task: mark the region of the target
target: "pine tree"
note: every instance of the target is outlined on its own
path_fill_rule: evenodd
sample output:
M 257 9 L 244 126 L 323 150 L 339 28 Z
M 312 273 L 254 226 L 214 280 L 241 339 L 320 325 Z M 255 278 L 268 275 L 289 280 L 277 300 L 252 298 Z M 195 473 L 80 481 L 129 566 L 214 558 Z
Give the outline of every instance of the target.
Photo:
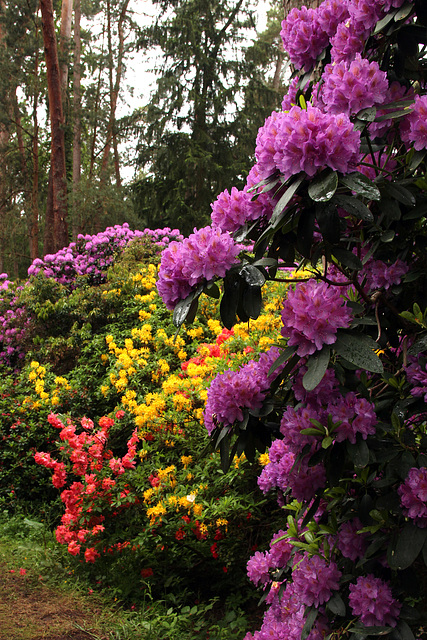
M 163 54 L 163 64 L 155 93 L 147 108 L 145 126 L 140 138 L 139 159 L 142 177 L 133 185 L 137 210 L 147 226 L 177 226 L 186 234 L 209 219 L 210 204 L 218 193 L 237 182 L 242 185 L 252 163 L 253 143 L 257 130 L 268 113 L 280 104 L 279 93 L 266 83 L 260 71 L 259 60 L 250 53 L 251 45 L 250 37 L 254 29 L 254 3 L 249 0 L 157 0 L 158 18 L 146 31 L 139 45 L 160 47 Z

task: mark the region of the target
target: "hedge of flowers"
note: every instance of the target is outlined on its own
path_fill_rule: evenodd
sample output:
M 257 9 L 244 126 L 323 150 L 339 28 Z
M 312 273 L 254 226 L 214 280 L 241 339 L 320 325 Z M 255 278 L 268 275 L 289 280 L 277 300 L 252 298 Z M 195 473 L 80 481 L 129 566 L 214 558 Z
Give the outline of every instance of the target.
M 263 359 L 270 353 L 280 321 L 280 309 L 284 286 L 272 282 L 262 313 L 250 326 L 242 322 L 229 331 L 221 326 L 216 298 L 205 298 L 197 322 L 177 332 L 156 290 L 158 268 L 150 242 L 136 237 L 116 256 L 104 283 L 90 284 L 84 279 L 75 281 L 72 289 L 39 272 L 23 288 L 20 300 L 37 317 L 28 333 L 35 338 L 26 353 L 22 369 L 4 380 L 3 414 L 0 423 L 4 454 L 0 463 L 0 500 L 5 507 L 39 505 L 36 509 L 58 514 L 58 502 L 45 503 L 60 495 L 60 522 L 55 529 L 56 540 L 67 548 L 76 569 L 104 575 L 101 585 L 113 587 L 120 598 L 140 598 L 148 581 L 153 592 L 161 591 L 168 578 L 181 585 L 182 600 L 189 592 L 226 594 L 245 581 L 245 563 L 250 551 L 266 541 L 267 523 L 273 522 L 279 512 L 256 488 L 256 475 L 268 459 L 264 456 L 250 462 L 240 453 L 233 456 L 231 473 L 223 474 L 219 455 L 211 452 L 203 418 L 209 383 L 216 374 L 232 366 L 237 372 L 245 370 L 254 354 Z
M 177 325 L 195 319 L 202 294 L 222 289 L 220 314 L 227 331 L 239 322 L 252 322 L 262 310 L 262 288 L 267 281 L 287 282 L 290 287 L 282 303 L 281 319 L 271 360 L 256 359 L 239 369 L 221 372 L 210 384 L 204 416 L 213 444 L 220 449 L 224 466 L 243 453 L 250 459 L 273 437 L 258 483 L 265 495 L 274 492 L 283 511 L 283 527 L 273 535 L 269 548 L 256 553 L 247 564 L 249 578 L 262 589 L 267 608 L 261 630 L 246 634 L 246 640 L 386 637 L 407 640 L 424 637 L 426 624 L 427 494 L 425 489 L 427 449 L 425 400 L 427 396 L 426 223 L 427 96 L 425 82 L 425 50 L 427 18 L 424 2 L 400 0 L 326 0 L 316 9 L 292 9 L 282 25 L 282 39 L 295 71 L 280 112 L 274 112 L 259 130 L 255 148 L 256 163 L 243 190 L 224 191 L 212 206 L 212 226 L 203 229 L 203 243 L 196 234 L 163 250 L 158 288 Z M 294 283 L 284 269 L 301 264 L 309 273 L 302 283 Z M 254 254 L 238 254 L 243 239 L 254 241 Z M 205 249 L 212 241 L 220 244 L 216 262 Z M 195 278 L 185 269 L 190 255 L 197 269 Z

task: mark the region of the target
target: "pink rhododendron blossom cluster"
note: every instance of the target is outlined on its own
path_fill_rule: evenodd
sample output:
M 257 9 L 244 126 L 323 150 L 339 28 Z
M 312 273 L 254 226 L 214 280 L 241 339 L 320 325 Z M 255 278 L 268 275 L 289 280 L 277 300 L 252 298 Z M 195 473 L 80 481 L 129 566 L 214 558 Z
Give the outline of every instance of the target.
M 342 575 L 334 561 L 327 562 L 326 558 L 316 555 L 311 556 L 306 553 L 301 560 L 296 565 L 292 574 L 293 583 L 300 595 L 301 601 L 308 606 L 318 606 L 327 602 L 330 598 L 333 592 L 339 588 L 339 580 Z
M 397 259 L 394 263 L 389 265 L 382 261 L 369 258 L 360 273 L 360 278 L 366 278 L 366 290 L 373 291 L 379 289 L 389 290 L 392 286 L 400 284 L 403 276 L 409 271 L 409 267 L 404 261 Z
M 336 333 L 338 328 L 348 328 L 352 320 L 352 312 L 340 294 L 339 288 L 331 286 L 322 281 L 318 282 L 311 278 L 306 282 L 296 285 L 294 290 L 290 289 L 283 305 L 282 316 L 283 326 L 281 332 L 284 337 L 289 338 L 288 345 L 298 345 L 297 353 L 301 356 L 309 355 L 322 348 L 324 344 L 331 345 L 336 341 Z
M 250 194 L 244 191 L 240 191 L 233 186 L 230 193 L 226 190 L 220 193 L 216 201 L 211 205 L 212 209 L 211 217 L 213 226 L 221 228 L 224 231 L 234 232 L 242 226 L 249 217 L 249 209 L 251 198 Z
M 346 174 L 357 166 L 359 160 L 360 132 L 355 130 L 346 114 L 337 115 L 325 113 L 308 103 L 307 110 L 294 106 L 286 113 L 273 112 L 267 119 L 263 127 L 258 132 L 255 152 L 261 176 L 268 178 L 277 168 L 286 179 L 302 171 L 311 177 L 320 169 L 328 167 Z
M 279 354 L 278 348 L 273 348 L 261 355 L 258 362 L 252 361 L 235 371 L 230 370 L 216 376 L 212 382 L 208 391 L 208 396 L 204 414 L 205 426 L 210 434 L 217 424 L 231 426 L 234 422 L 243 420 L 244 409 L 253 409 L 261 407 L 267 391 L 271 382 L 279 373 L 281 369 L 277 369 L 270 377 L 266 376 L 272 364 Z
M 335 114 L 344 113 L 348 115 L 356 114 L 360 110 L 373 106 L 379 105 L 384 102 L 388 88 L 388 82 L 386 73 L 380 70 L 378 63 L 369 61 L 356 54 L 355 59 L 350 62 L 342 62 L 326 65 L 323 77 L 324 83 L 321 88 L 321 99 L 324 105 L 324 111 Z
M 162 254 L 157 285 L 158 291 L 168 309 L 173 309 L 179 300 L 186 298 L 194 287 L 202 282 L 211 280 L 214 276 L 223 277 L 228 269 L 237 262 L 236 258 L 243 246 L 236 245 L 228 232 L 223 233 L 220 228 L 213 228 L 209 226 L 195 231 L 181 242 L 172 241 Z
M 399 602 L 393 598 L 391 589 L 388 583 L 371 575 L 364 577 L 362 576 L 358 578 L 355 584 L 350 584 L 349 588 L 350 592 L 349 599 L 350 607 L 354 615 L 359 616 L 361 622 L 366 626 L 386 626 L 394 627 L 396 626 L 401 606 Z
M 358 533 L 363 527 L 363 525 L 359 519 L 355 518 L 342 524 L 339 529 L 337 537 L 337 547 L 344 557 L 348 558 L 354 562 L 364 556 L 368 546 L 367 535 L 362 533 Z
M 412 112 L 406 117 L 406 122 L 403 123 L 401 132 L 402 138 L 405 142 L 409 142 L 418 151 L 427 148 L 427 96 L 415 96 L 415 101 Z
M 403 509 L 404 513 L 415 522 L 416 525 L 422 528 L 427 528 L 427 468 L 424 467 L 420 468 L 411 468 L 404 483 L 399 487 L 398 491 Z
M 406 368 L 406 374 L 408 382 L 412 385 L 414 385 L 411 390 L 411 395 L 418 397 L 424 397 L 424 400 L 427 404 L 427 364 L 423 366 L 417 362 L 414 362 Z
M 293 8 L 282 23 L 281 36 L 285 50 L 289 55 L 292 63 L 298 68 L 306 68 L 307 71 L 314 63 L 317 57 L 328 44 L 328 35 L 321 27 L 317 19 L 317 13 L 315 9 L 307 8 L 304 6 L 300 9 Z

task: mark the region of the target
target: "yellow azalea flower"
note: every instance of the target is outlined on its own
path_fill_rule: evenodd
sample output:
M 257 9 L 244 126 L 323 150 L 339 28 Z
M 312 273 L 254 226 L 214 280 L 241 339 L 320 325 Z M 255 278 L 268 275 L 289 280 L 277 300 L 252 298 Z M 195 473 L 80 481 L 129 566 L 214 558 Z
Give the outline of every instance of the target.
M 101 360 L 103 364 L 106 364 L 108 362 L 109 358 L 110 357 L 106 354 L 101 354 Z
M 191 455 L 187 456 L 183 455 L 182 457 L 181 455 L 181 463 L 183 464 L 184 468 L 186 468 L 192 463 L 193 459 Z
M 175 442 L 171 440 L 165 440 L 165 445 L 170 448 L 173 448 L 175 446 Z
M 228 520 L 224 518 L 220 518 L 216 520 L 216 526 L 218 527 L 223 526 L 226 528 L 227 528 L 228 522 Z
M 37 369 L 40 365 L 38 364 L 40 363 L 36 361 L 32 361 L 30 364 L 30 367 L 33 369 Z
M 148 455 L 148 450 L 144 449 L 143 449 L 139 452 L 139 456 L 141 460 L 144 460 Z
M 259 455 L 258 462 L 263 466 L 264 466 L 270 463 L 269 457 L 268 453 L 264 453 Z
M 176 471 L 176 469 L 175 465 L 171 465 L 164 469 L 158 469 L 157 472 L 159 479 L 163 479 L 167 478 L 168 475 Z
M 139 310 L 139 319 L 142 321 L 146 320 L 150 318 L 152 314 L 148 312 L 143 310 Z
M 35 371 L 32 371 L 30 372 L 28 377 L 30 381 L 32 381 L 36 379 L 37 377 L 37 375 Z
M 201 327 L 197 327 L 195 328 L 187 329 L 187 335 L 192 338 L 195 339 L 199 339 L 203 337 L 203 328 Z
M 207 535 L 208 533 L 208 527 L 203 523 L 199 525 L 199 530 L 202 535 Z
M 166 509 L 162 503 L 158 502 L 154 507 L 150 507 L 147 511 L 147 515 L 150 519 L 150 524 L 152 527 L 155 523 L 157 518 L 161 519 L 162 515 L 166 514 Z
M 193 503 L 193 512 L 195 516 L 201 516 L 203 510 L 203 506 L 200 504 Z
M 194 477 L 192 473 L 188 473 L 186 476 L 186 479 L 189 483 L 193 478 Z
M 150 502 L 152 498 L 154 492 L 153 488 L 149 488 L 143 492 L 144 502 Z

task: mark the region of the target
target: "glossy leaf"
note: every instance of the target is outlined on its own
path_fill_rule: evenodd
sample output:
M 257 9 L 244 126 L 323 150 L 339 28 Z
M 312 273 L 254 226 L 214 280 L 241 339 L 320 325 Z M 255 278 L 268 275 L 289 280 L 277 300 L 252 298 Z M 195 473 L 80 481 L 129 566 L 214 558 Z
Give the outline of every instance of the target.
M 374 218 L 372 212 L 361 201 L 356 198 L 348 196 L 340 195 L 335 195 L 334 201 L 338 206 L 342 207 L 345 211 L 354 216 L 366 222 L 373 222 Z
M 365 175 L 359 172 L 353 172 L 353 173 L 345 175 L 340 178 L 340 182 L 359 195 L 363 196 L 371 200 L 381 200 L 381 193 L 377 186 Z
M 415 561 L 427 539 L 427 529 L 422 529 L 411 522 L 407 522 L 400 533 L 397 539 L 396 545 L 390 544 L 387 553 L 387 559 L 389 564 L 392 569 L 397 569 L 402 570 L 408 568 Z
M 308 194 L 313 201 L 318 202 L 328 202 L 334 195 L 338 186 L 338 176 L 336 172 L 329 169 L 330 170 L 323 171 L 311 181 L 308 187 Z
M 322 350 L 310 356 L 307 361 L 307 370 L 303 378 L 303 386 L 307 391 L 311 391 L 316 388 L 323 378 L 327 370 L 330 358 L 330 347 L 325 345 Z
M 352 334 L 339 329 L 337 335 L 337 339 L 334 345 L 335 352 L 357 367 L 376 373 L 383 373 L 383 366 L 381 360 L 373 350 L 378 348 L 377 343 L 367 336 L 360 334 Z

